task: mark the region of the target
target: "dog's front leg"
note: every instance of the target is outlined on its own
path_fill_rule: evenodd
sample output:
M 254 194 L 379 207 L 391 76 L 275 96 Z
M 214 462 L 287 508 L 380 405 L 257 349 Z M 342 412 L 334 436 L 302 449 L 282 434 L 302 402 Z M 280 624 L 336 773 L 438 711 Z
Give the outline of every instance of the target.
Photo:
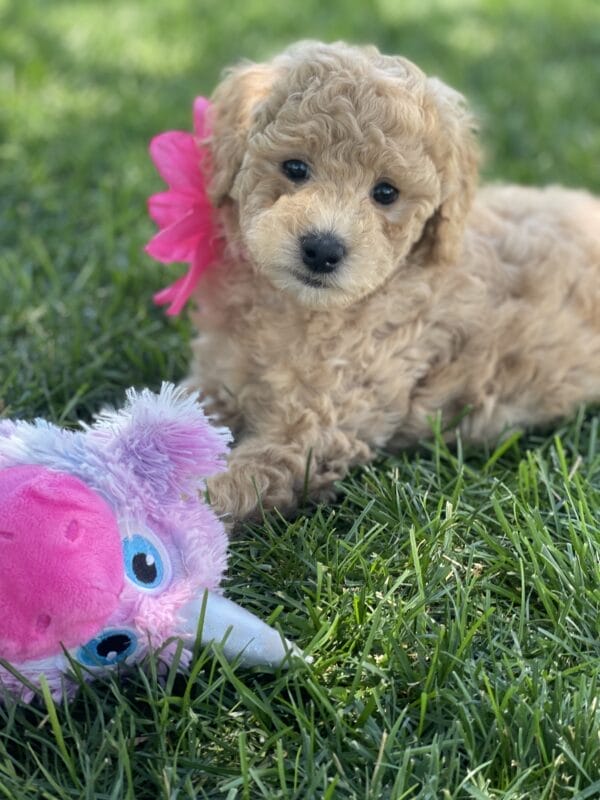
M 334 495 L 334 482 L 345 476 L 351 466 L 369 461 L 373 455 L 368 445 L 359 439 L 342 431 L 331 430 L 323 433 L 318 442 L 304 441 L 285 442 L 253 436 L 246 439 L 231 452 L 227 471 L 208 479 L 209 500 L 217 512 L 232 521 L 257 518 L 262 510 L 278 509 L 283 513 L 291 513 L 301 502 L 332 499 Z

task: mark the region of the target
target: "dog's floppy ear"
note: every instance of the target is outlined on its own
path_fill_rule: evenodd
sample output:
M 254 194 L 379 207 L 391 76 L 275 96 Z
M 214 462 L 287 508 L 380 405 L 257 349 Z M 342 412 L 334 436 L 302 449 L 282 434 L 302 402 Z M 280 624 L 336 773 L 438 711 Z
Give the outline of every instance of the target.
M 245 64 L 230 69 L 213 94 L 212 127 L 210 146 L 212 157 L 212 174 L 209 189 L 211 200 L 215 206 L 220 206 L 230 194 L 236 175 L 241 165 L 246 147 L 247 137 L 252 124 L 254 111 L 260 103 L 268 94 L 275 76 L 275 70 L 270 64 Z
M 382 55 L 374 48 L 364 48 L 363 51 L 377 67 L 385 72 L 386 76 L 399 81 L 407 89 L 421 100 L 423 119 L 426 123 L 427 151 L 437 168 L 441 185 L 441 198 L 439 206 L 426 224 L 416 248 L 428 261 L 451 262 L 457 257 L 462 239 L 467 214 L 476 189 L 479 160 L 479 153 L 475 136 L 475 120 L 468 110 L 463 96 L 436 78 L 429 78 L 415 65 L 403 57 Z
M 433 103 L 436 129 L 431 154 L 436 164 L 441 180 L 441 204 L 426 225 L 419 247 L 427 250 L 429 259 L 439 262 L 452 262 L 458 254 L 467 216 L 477 185 L 479 154 L 475 136 L 476 125 L 474 119 L 466 107 L 466 102 L 462 95 L 436 78 L 428 78 L 426 82 L 426 101 Z

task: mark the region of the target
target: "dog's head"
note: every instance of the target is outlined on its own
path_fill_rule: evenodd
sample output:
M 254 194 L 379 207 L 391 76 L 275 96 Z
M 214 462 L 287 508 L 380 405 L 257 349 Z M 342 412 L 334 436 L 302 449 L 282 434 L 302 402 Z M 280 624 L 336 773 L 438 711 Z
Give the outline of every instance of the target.
M 472 135 L 472 121 L 459 94 L 403 58 L 382 56 L 376 49 L 303 42 L 268 63 L 244 65 L 229 72 L 214 94 L 211 195 L 215 205 L 232 207 L 242 243 L 256 268 L 278 287 L 295 295 L 301 303 L 314 308 L 347 305 L 377 289 L 391 273 L 406 264 L 410 253 L 421 253 L 420 263 L 450 261 L 456 256 L 476 180 L 477 154 Z

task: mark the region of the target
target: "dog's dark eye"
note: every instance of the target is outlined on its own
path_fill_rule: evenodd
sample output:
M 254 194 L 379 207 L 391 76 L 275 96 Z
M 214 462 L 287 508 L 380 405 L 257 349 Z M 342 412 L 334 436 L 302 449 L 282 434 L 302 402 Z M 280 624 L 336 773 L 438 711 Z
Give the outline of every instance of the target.
M 399 192 L 394 186 L 386 182 L 381 182 L 376 184 L 372 191 L 372 196 L 375 202 L 382 205 L 390 205 L 398 198 Z
M 309 176 L 309 166 L 304 162 L 297 159 L 291 159 L 283 162 L 281 166 L 283 172 L 291 181 L 298 183 L 307 180 Z

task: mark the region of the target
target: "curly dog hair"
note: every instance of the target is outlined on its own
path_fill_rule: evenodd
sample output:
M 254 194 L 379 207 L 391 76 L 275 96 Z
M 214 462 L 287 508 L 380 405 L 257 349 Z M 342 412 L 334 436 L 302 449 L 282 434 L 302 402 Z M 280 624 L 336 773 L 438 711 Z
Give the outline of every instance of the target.
M 333 483 L 353 466 L 371 460 L 377 447 L 398 448 L 431 434 L 431 418 L 440 412 L 446 424 L 470 409 L 456 425 L 464 437 L 477 441 L 497 437 L 511 428 L 548 422 L 600 397 L 600 201 L 584 191 L 497 186 L 477 189 L 478 155 L 473 121 L 462 96 L 404 58 L 381 55 L 376 48 L 301 42 L 266 64 L 245 64 L 231 69 L 215 91 L 210 147 L 212 155 L 211 193 L 227 242 L 226 259 L 204 277 L 200 286 L 192 369 L 187 385 L 204 393 L 210 412 L 233 429 L 237 440 L 227 472 L 213 478 L 208 489 L 218 511 L 236 520 L 256 515 L 261 507 L 291 512 L 302 498 L 331 499 Z

